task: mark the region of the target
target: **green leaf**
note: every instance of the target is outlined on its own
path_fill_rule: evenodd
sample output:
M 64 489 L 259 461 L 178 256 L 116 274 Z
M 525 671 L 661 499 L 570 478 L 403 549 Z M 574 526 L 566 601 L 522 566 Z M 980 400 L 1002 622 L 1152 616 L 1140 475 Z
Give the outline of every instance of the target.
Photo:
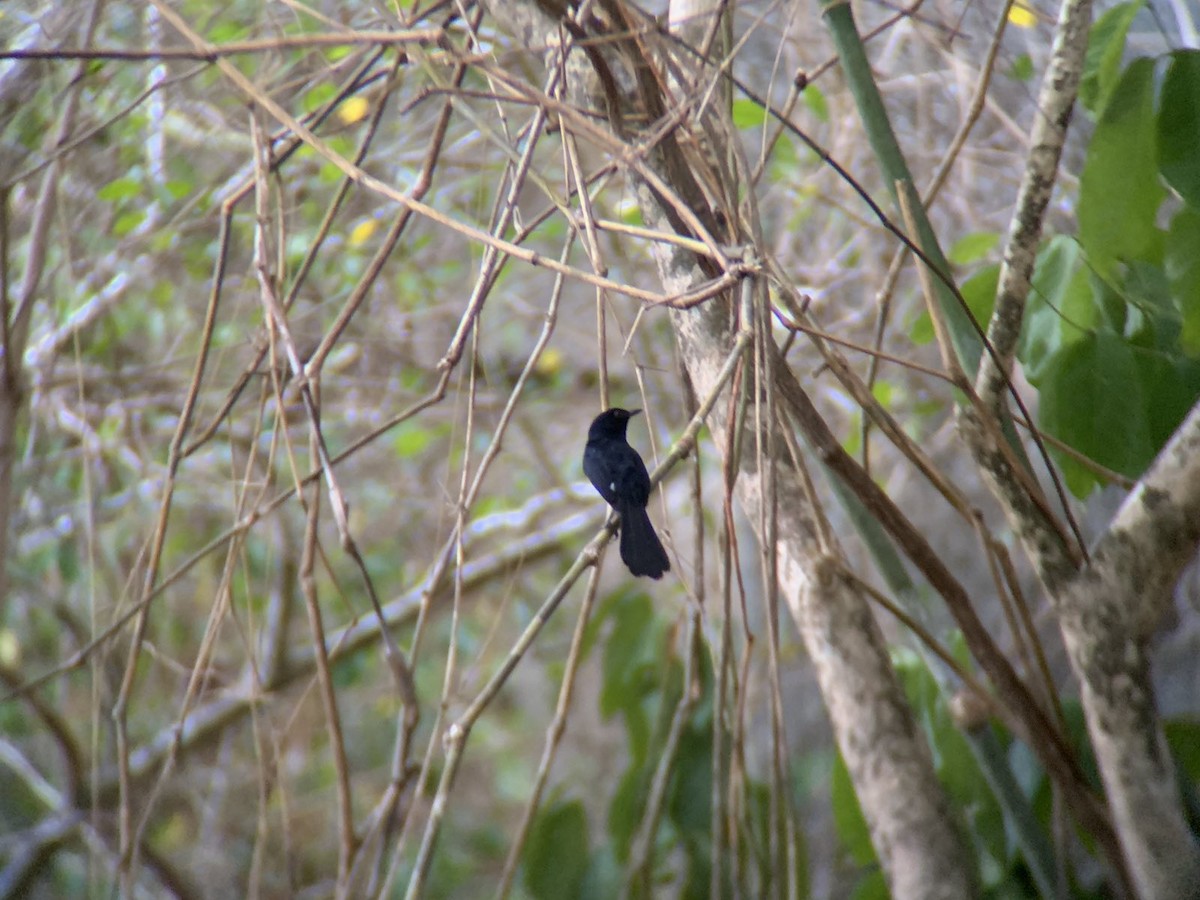
M 145 210 L 139 209 L 120 215 L 113 224 L 112 229 L 114 236 L 121 237 L 127 235 L 140 226 L 145 219 L 146 215 Z
M 864 866 L 873 863 L 876 858 L 875 851 L 870 839 L 869 831 L 843 758 L 839 752 L 834 764 L 830 785 L 835 829 L 842 845 L 850 857 L 856 864 Z
M 623 873 L 610 844 L 605 844 L 592 854 L 590 864 L 578 896 L 578 900 L 608 900 L 619 895 L 622 882 Z
M 1097 18 L 1091 29 L 1079 95 L 1083 106 L 1095 115 L 1103 110 L 1116 83 L 1128 30 L 1133 18 L 1142 6 L 1141 0 L 1117 4 Z
M 649 767 L 644 767 L 635 763 L 623 773 L 614 791 L 608 808 L 607 831 L 613 843 L 617 859 L 623 861 L 628 858 L 632 838 L 642 818 L 646 787 L 649 783 L 653 774 Z
M 1009 71 L 1009 76 L 1018 81 L 1027 81 L 1031 79 L 1034 73 L 1031 57 L 1026 52 L 1016 57 L 1013 62 Z
M 1149 398 L 1147 414 L 1152 449 L 1139 470 L 1139 475 L 1167 442 L 1200 396 L 1200 361 L 1152 351 L 1138 353 L 1139 376 L 1144 396 Z
M 431 430 L 415 422 L 411 421 L 398 426 L 392 440 L 393 450 L 399 458 L 412 458 L 420 455 L 433 440 L 433 434 Z
M 829 122 L 829 111 L 826 96 L 818 87 L 811 83 L 806 85 L 802 97 L 809 109 L 820 122 Z
M 1200 212 L 1184 207 L 1173 219 L 1167 234 L 1164 253 L 1164 268 L 1170 295 L 1181 316 L 1180 342 L 1183 352 L 1195 356 L 1200 354 L 1200 246 Z
M 247 26 L 232 19 L 219 19 L 215 25 L 208 31 L 208 40 L 214 44 L 218 44 L 242 40 L 250 36 Z
M 1030 382 L 1038 386 L 1053 357 L 1073 343 L 1083 339 L 1096 322 L 1098 314 L 1080 246 L 1071 237 L 1057 236 L 1051 240 L 1038 256 L 1032 281 L 1032 288 L 1017 353 Z
M 975 320 L 985 330 L 992 315 L 998 287 L 999 265 L 994 264 L 980 270 L 963 282 L 960 292 Z
M 662 628 L 656 621 L 653 607 L 648 597 L 640 592 L 626 595 L 612 607 L 613 630 L 605 644 L 602 663 L 602 682 L 599 707 L 602 716 L 608 718 L 618 712 L 622 714 L 627 734 L 630 754 L 635 768 L 647 758 L 652 737 L 652 716 L 656 701 L 661 701 L 662 672 L 665 664 L 662 658 Z
M 735 127 L 740 130 L 762 127 L 766 117 L 766 109 L 750 99 L 743 98 L 735 101 L 732 105 L 732 117 Z
M 627 225 L 640 226 L 645 226 L 645 221 L 642 214 L 640 205 L 630 199 L 618 201 L 617 210 L 619 220 Z
M 613 610 L 614 630 L 605 645 L 603 664 L 604 681 L 601 692 L 600 709 L 602 715 L 608 717 L 618 711 L 640 703 L 643 693 L 640 689 L 640 679 L 631 679 L 631 674 L 642 665 L 646 654 L 646 637 L 655 631 L 652 627 L 654 614 L 649 600 L 643 594 L 629 598 Z
M 1103 274 L 1112 272 L 1116 262 L 1149 258 L 1157 241 L 1156 215 L 1165 193 L 1159 180 L 1155 137 L 1154 94 L 1154 60 L 1143 58 L 1134 61 L 1123 74 L 1106 107 L 1090 143 L 1080 182 L 1078 212 L 1080 242 L 1087 251 L 1090 261 Z
M 580 801 L 558 803 L 544 810 L 534 822 L 524 856 L 524 882 L 531 895 L 539 900 L 573 900 L 578 897 L 589 863 L 589 848 L 587 818 L 583 805 Z
M 847 900 L 888 900 L 891 896 L 887 886 L 885 878 L 881 869 L 877 869 L 863 876 L 858 882 Z
M 301 106 L 306 113 L 314 113 L 323 108 L 337 94 L 337 88 L 332 84 L 321 82 L 308 90 L 304 95 L 301 101 Z
M 133 178 L 126 176 L 111 181 L 97 191 L 96 198 L 110 203 L 134 198 L 142 194 L 143 188 L 140 182 Z
M 674 764 L 669 802 L 669 812 L 672 820 L 682 833 L 708 840 L 711 823 L 710 812 L 712 777 L 712 731 L 710 722 L 698 720 L 692 722 L 682 736 Z
M 1048 431 L 1089 457 L 1132 478 L 1141 473 L 1141 463 L 1152 455 L 1149 425 L 1132 348 L 1117 336 L 1105 331 L 1091 333 L 1056 356 L 1041 387 L 1039 408 L 1042 424 Z
M 1162 266 L 1136 261 L 1127 268 L 1120 286 L 1120 300 L 1125 307 L 1123 332 L 1129 341 L 1134 344 L 1174 354 L 1178 350 L 1181 325 L 1179 310 L 1171 300 L 1165 272 Z
M 1157 118 L 1158 155 L 1159 169 L 1163 177 L 1194 210 L 1200 211 L 1200 51 L 1179 50 L 1173 53 L 1162 84 L 1160 107 Z
M 935 334 L 931 318 L 926 308 L 920 314 L 916 316 L 909 330 L 909 338 L 915 345 L 922 346 L 933 341 Z
M 175 200 L 179 200 L 184 198 L 191 194 L 194 188 L 194 184 L 191 180 L 183 179 L 170 179 L 163 186 L 170 197 Z
M 1141 475 L 1200 394 L 1200 362 L 1156 350 L 1134 346 L 1108 330 L 1098 330 L 1054 356 L 1045 371 L 1040 388 L 1039 419 L 1045 430 L 1100 464 L 1133 478 Z M 1096 482 L 1094 475 L 1064 455 L 1061 460 L 1068 484 L 1077 496 L 1084 496 Z
M 1164 732 L 1173 755 L 1185 774 L 1194 782 L 1200 783 L 1200 721 L 1193 719 L 1177 718 L 1164 721 Z
M 981 328 L 985 329 L 992 314 L 998 283 L 999 265 L 991 265 L 980 270 L 963 283 L 960 292 L 974 318 Z M 935 338 L 935 332 L 927 308 L 916 317 L 909 331 L 909 337 L 917 345 L 927 344 Z
M 1129 406 L 1128 398 L 1122 397 L 1119 403 L 1106 404 L 1098 392 L 1108 386 L 1103 384 L 1096 363 L 1102 351 L 1097 349 L 1095 334 L 1055 357 L 1047 368 L 1041 389 L 1038 414 L 1041 427 L 1085 455 L 1096 454 L 1109 456 L 1108 463 L 1117 460 L 1116 470 L 1122 471 L 1131 467 L 1132 460 L 1143 453 L 1148 444 L 1148 427 L 1143 414 L 1134 421 L 1122 424 L 1112 414 L 1117 408 Z M 1055 453 L 1068 488 L 1076 497 L 1087 497 L 1100 482 L 1094 474 L 1071 457 Z M 1105 374 L 1123 391 L 1134 384 L 1131 365 L 1112 365 Z M 1121 350 L 1127 347 L 1111 335 L 1105 335 L 1105 341 Z M 1102 444 L 1107 438 L 1113 441 L 1111 452 Z M 1122 374 L 1128 379 L 1121 384 Z
M 948 254 L 949 261 L 957 265 L 969 265 L 986 257 L 994 250 L 999 241 L 999 234 L 992 232 L 974 232 L 964 236 L 954 243 Z

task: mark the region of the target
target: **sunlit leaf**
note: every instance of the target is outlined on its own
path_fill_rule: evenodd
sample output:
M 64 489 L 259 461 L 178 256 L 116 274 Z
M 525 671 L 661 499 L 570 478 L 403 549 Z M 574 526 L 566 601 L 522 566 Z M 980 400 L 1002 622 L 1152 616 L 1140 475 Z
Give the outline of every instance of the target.
M 999 242 L 999 235 L 994 232 L 972 232 L 958 239 L 952 246 L 948 254 L 949 261 L 957 265 L 969 265 L 986 257 L 995 249 Z
M 1032 28 L 1036 26 L 1038 21 L 1036 13 L 1027 5 L 1019 0 L 1013 3 L 1009 10 L 1008 17 L 1009 23 L 1019 28 Z
M 1078 211 L 1080 241 L 1088 253 L 1090 262 L 1102 272 L 1110 271 L 1115 262 L 1149 258 L 1157 239 L 1156 215 L 1164 194 L 1159 178 L 1155 136 L 1154 91 L 1154 61 L 1143 58 L 1134 61 L 1122 76 L 1108 103 L 1092 137 L 1081 178 Z
M 829 112 L 827 100 L 825 94 L 815 84 L 807 84 L 803 92 L 802 97 L 809 109 L 820 122 L 829 122 Z
M 378 221 L 372 218 L 368 218 L 361 221 L 353 227 L 348 236 L 348 241 L 351 246 L 358 246 L 364 244 L 378 229 Z
M 762 126 L 766 117 L 766 110 L 760 105 L 754 101 L 746 98 L 735 100 L 732 106 L 732 117 L 735 127 L 740 130 L 745 130 Z
M 122 177 L 109 182 L 96 193 L 98 199 L 108 202 L 113 202 L 135 198 L 143 193 L 143 187 L 140 181 L 130 177 Z
M 1132 20 L 1143 5 L 1141 0 L 1117 4 L 1100 15 L 1092 26 L 1079 93 L 1081 103 L 1093 114 L 1100 114 L 1107 103 L 1112 90 L 1117 82 L 1128 29 Z
M 370 108 L 369 102 L 365 97 L 355 96 L 349 98 L 339 106 L 337 111 L 338 117 L 344 124 L 351 124 L 359 121 L 366 116 Z

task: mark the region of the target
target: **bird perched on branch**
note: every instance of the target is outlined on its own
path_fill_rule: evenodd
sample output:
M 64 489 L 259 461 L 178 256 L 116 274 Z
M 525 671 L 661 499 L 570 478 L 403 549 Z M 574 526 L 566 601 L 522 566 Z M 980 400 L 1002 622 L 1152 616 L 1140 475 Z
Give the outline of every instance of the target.
M 659 579 L 670 567 L 669 559 L 647 514 L 651 486 L 649 476 L 642 458 L 628 443 L 626 433 L 629 419 L 641 411 L 611 408 L 595 418 L 590 427 L 583 459 L 584 472 L 598 492 L 620 516 L 620 556 L 633 575 Z

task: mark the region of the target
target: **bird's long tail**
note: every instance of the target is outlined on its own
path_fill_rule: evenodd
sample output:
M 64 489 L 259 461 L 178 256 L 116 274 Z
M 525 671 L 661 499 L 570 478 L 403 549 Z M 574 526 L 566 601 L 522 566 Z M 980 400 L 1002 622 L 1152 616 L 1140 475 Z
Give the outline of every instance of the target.
M 645 575 L 658 580 L 670 567 L 669 559 L 648 515 L 646 508 L 632 505 L 624 505 L 619 511 L 621 515 L 620 536 L 620 556 L 633 575 L 638 576 Z

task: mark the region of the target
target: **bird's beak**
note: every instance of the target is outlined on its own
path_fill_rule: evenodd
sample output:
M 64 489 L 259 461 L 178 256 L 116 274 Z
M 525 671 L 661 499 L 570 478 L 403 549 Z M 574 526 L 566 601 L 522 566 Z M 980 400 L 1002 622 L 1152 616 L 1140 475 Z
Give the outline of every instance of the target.
M 643 411 L 640 409 L 629 410 L 629 417 L 631 418 L 641 413 Z

